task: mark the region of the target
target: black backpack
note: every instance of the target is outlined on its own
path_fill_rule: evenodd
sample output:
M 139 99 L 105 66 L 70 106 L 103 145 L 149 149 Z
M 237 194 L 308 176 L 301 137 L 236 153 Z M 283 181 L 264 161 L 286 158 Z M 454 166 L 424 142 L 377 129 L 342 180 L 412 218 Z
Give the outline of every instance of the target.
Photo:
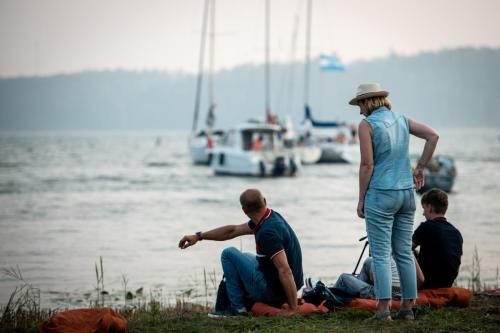
M 220 311 L 224 311 L 228 310 L 231 306 L 227 290 L 226 281 L 226 280 L 224 275 L 218 287 L 216 301 L 215 306 L 215 310 L 216 312 Z M 245 305 L 248 311 L 249 310 L 250 310 L 255 302 L 251 299 L 249 297 L 245 297 Z
M 348 303 L 352 301 L 356 296 L 336 288 L 329 288 L 325 286 L 323 282 L 318 281 L 313 288 L 308 288 L 303 291 L 302 297 L 305 302 L 313 304 L 318 306 L 324 301 L 325 301 L 324 305 L 331 310 L 336 306 L 340 306 Z

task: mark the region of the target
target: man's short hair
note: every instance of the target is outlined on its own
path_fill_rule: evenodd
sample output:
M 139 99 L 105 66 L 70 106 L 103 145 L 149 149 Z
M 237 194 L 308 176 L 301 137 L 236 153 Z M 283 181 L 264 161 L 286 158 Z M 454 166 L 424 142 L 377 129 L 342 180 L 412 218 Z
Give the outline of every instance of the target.
M 447 194 L 443 191 L 437 188 L 433 188 L 422 195 L 421 201 L 422 205 L 426 204 L 431 206 L 436 214 L 445 214 L 447 210 L 448 206 L 448 198 Z
M 257 212 L 266 207 L 266 203 L 264 198 L 260 191 L 256 189 L 246 189 L 240 196 L 240 202 L 243 209 L 245 213 L 252 213 Z

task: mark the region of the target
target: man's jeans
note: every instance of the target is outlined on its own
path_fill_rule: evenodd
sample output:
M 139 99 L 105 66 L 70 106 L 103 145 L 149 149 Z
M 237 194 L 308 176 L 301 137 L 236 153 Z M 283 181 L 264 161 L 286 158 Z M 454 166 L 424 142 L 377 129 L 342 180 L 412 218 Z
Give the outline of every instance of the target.
M 414 214 L 416 209 L 413 189 L 403 190 L 385 190 L 369 189 L 365 197 L 365 215 L 366 227 L 373 263 L 375 286 L 375 295 L 377 299 L 390 299 L 392 281 L 390 261 L 391 249 L 396 263 L 401 285 L 402 299 L 407 300 L 416 299 L 417 293 L 415 265 L 412 250 L 412 239 Z
M 269 287 L 267 282 L 264 277 L 263 273 L 258 268 L 258 263 L 255 254 L 247 253 L 243 253 L 233 247 L 224 249 L 221 255 L 222 268 L 226 279 L 226 285 L 229 299 L 234 310 L 240 310 L 245 308 L 245 295 L 249 295 L 255 301 L 260 301 L 266 303 L 281 303 L 287 301 L 281 290 L 274 290 Z

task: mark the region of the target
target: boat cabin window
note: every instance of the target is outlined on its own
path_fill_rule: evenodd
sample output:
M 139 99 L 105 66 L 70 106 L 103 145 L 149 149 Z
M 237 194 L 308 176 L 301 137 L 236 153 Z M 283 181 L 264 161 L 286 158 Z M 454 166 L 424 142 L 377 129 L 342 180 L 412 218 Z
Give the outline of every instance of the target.
M 273 131 L 263 131 L 247 130 L 242 132 L 242 140 L 243 150 L 247 151 L 251 150 L 255 151 L 268 150 L 272 150 L 275 145 L 276 137 L 275 139 L 276 133 Z

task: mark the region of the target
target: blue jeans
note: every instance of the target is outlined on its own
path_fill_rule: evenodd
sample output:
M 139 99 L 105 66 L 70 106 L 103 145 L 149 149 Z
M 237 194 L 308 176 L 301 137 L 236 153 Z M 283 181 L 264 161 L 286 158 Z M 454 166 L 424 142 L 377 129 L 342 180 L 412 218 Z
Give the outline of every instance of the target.
M 354 295 L 360 295 L 356 296 L 364 299 L 370 299 L 375 298 L 374 287 L 372 284 L 370 277 L 370 273 L 373 269 L 373 261 L 371 257 L 368 257 L 364 262 L 361 270 L 359 275 L 355 276 L 351 274 L 345 273 L 341 274 L 336 282 L 333 287 L 341 290 L 347 293 Z M 392 287 L 392 298 L 400 298 L 399 288 Z
M 336 288 L 353 295 L 359 295 L 360 298 L 367 299 L 374 298 L 373 285 L 370 284 L 351 274 L 347 273 L 342 273 L 334 285 L 334 288 Z
M 411 300 L 416 299 L 417 292 L 416 279 L 416 273 L 412 250 L 412 241 L 414 214 L 416 209 L 413 189 L 401 190 L 385 190 L 369 189 L 366 194 L 364 211 L 367 231 L 371 254 L 373 259 L 373 265 L 375 288 L 375 295 L 378 300 L 391 299 L 391 288 L 392 282 L 390 258 L 392 249 L 393 256 L 396 263 L 400 279 L 402 300 Z
M 234 247 L 224 249 L 221 255 L 222 266 L 226 281 L 226 286 L 230 302 L 233 309 L 238 310 L 245 308 L 245 295 L 249 295 L 254 301 L 260 301 L 266 303 L 281 303 L 286 301 L 286 298 L 281 290 L 278 291 L 270 288 L 263 274 L 258 268 L 258 263 L 255 254 L 247 253 L 243 253 Z

